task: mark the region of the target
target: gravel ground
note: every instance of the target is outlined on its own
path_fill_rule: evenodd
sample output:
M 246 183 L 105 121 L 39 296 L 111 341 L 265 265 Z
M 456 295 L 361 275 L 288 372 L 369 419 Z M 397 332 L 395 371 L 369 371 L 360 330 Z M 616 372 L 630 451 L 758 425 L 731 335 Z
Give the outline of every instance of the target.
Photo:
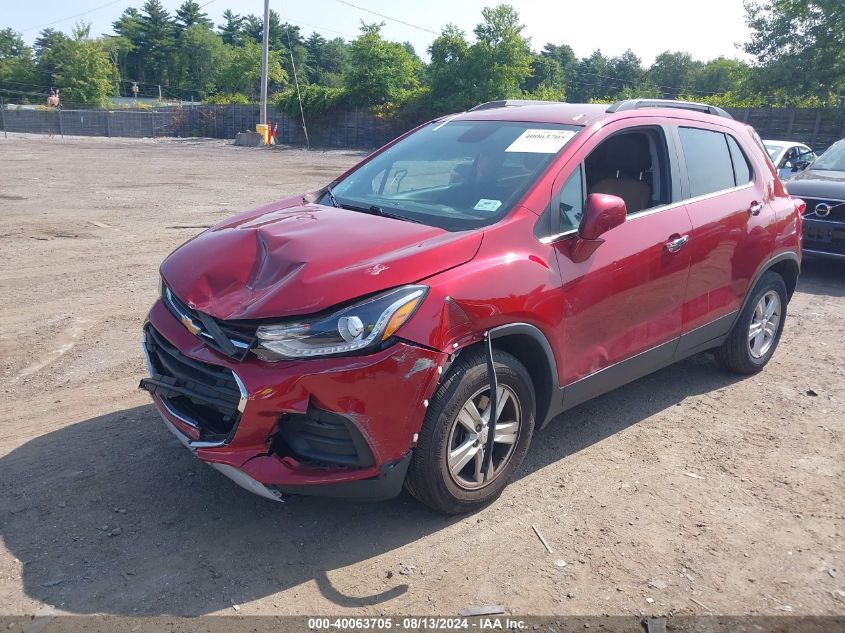
M 199 140 L 54 139 L 14 137 L 0 141 L 0 362 L 6 414 L 0 428 L 0 614 L 31 614 L 45 609 L 70 614 L 456 614 L 460 608 L 497 603 L 516 614 L 844 614 L 845 604 L 843 537 L 845 510 L 845 264 L 807 261 L 776 356 L 763 373 L 743 380 L 719 371 L 708 355 L 694 357 L 569 412 L 536 436 L 522 472 L 497 503 L 474 515 L 447 520 L 405 497 L 372 506 L 298 497 L 279 505 L 252 496 L 192 457 L 162 425 L 146 394 L 135 389 L 145 370 L 138 342 L 143 315 L 157 294 L 157 265 L 168 252 L 204 227 L 232 213 L 323 184 L 360 157 L 358 153 L 236 148 L 224 142 Z M 555 553 L 547 553 L 531 526 L 541 531 Z

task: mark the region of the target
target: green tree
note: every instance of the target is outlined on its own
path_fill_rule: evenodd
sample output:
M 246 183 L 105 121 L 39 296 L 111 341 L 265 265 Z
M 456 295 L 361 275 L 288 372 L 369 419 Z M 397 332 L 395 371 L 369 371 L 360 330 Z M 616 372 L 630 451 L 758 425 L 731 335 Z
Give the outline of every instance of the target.
M 608 91 L 610 84 L 607 78 L 610 76 L 610 59 L 598 49 L 588 57 L 582 58 L 579 62 L 572 81 L 572 85 L 568 87 L 568 94 L 570 99 L 575 102 L 588 102 L 599 99 L 605 99 L 608 95 Z
M 231 10 L 227 9 L 223 13 L 224 23 L 218 28 L 218 32 L 225 44 L 236 46 L 242 45 L 245 35 L 243 30 L 244 26 L 245 18 L 232 12 Z
M 563 71 L 559 61 L 553 57 L 541 55 L 537 55 L 532 62 L 531 69 L 531 75 L 526 81 L 523 88 L 529 93 L 534 93 L 539 90 L 546 90 L 559 91 L 561 100 L 565 97 L 563 77 Z
M 181 66 L 184 70 L 184 78 L 187 83 L 186 88 L 191 91 L 197 90 L 199 94 L 194 95 L 201 98 L 215 89 L 215 81 L 218 69 L 226 57 L 227 49 L 220 36 L 216 35 L 206 24 L 196 23 L 188 27 L 181 36 L 180 49 Z
M 34 41 L 33 49 L 36 59 L 40 58 L 46 51 L 64 41 L 67 39 L 67 35 L 52 28 L 45 28 L 40 32 L 38 37 Z
M 801 94 L 824 96 L 830 93 L 845 90 L 845 4 L 840 0 L 745 0 L 746 21 L 751 31 L 749 42 L 744 45 L 745 52 L 753 56 L 761 72 L 755 73 L 757 88 L 765 90 L 776 87 Z
M 116 71 L 103 42 L 99 40 L 93 40 L 88 37 L 88 29 L 84 26 L 75 29 L 72 37 L 64 40 L 44 52 L 42 58 L 55 69 L 54 79 L 61 96 L 62 104 L 80 104 L 102 106 L 108 105 L 110 95 L 114 94 Z
M 567 45 L 556 45 L 548 42 L 540 53 L 541 56 L 555 60 L 560 65 L 564 92 L 569 95 L 569 87 L 575 78 L 578 66 L 578 61 L 573 49 Z
M 675 52 L 665 51 L 656 57 L 654 62 L 648 71 L 650 79 L 662 92 L 665 97 L 674 99 L 688 89 L 692 74 L 701 67 L 701 63 L 693 60 L 690 54 L 685 52 Z
M 439 113 L 464 109 L 485 101 L 522 96 L 524 88 L 537 90 L 546 77 L 536 80 L 532 79 L 534 57 L 531 52 L 529 42 L 522 34 L 524 28 L 519 19 L 519 14 L 508 4 L 482 10 L 482 21 L 474 30 L 477 42 L 470 44 L 463 31 L 449 24 L 434 41 L 429 49 L 431 60 L 429 74 L 431 89 L 428 97 L 435 112 Z M 548 88 L 544 88 L 546 95 L 556 99 L 563 89 L 550 96 Z M 552 68 L 543 69 L 555 73 Z
M 128 97 L 131 93 L 130 86 L 130 82 L 124 79 L 126 71 L 126 61 L 128 57 L 134 49 L 134 47 L 129 39 L 123 36 L 116 35 L 114 36 L 104 36 L 101 40 L 106 51 L 116 71 L 115 79 L 116 83 L 116 93 Z
M 474 90 L 473 99 L 479 103 L 496 99 L 521 96 L 522 86 L 531 74 L 532 55 L 529 40 L 522 35 L 524 27 L 520 22 L 519 14 L 512 6 L 503 4 L 493 8 L 487 7 L 482 10 L 482 22 L 473 30 L 478 41 L 471 46 L 469 69 L 474 78 Z
M 215 82 L 219 91 L 227 93 L 242 93 L 255 97 L 259 92 L 259 87 L 261 72 L 261 59 L 262 49 L 259 43 L 247 39 L 242 47 L 227 46 L 219 64 Z M 275 51 L 270 51 L 268 62 L 268 77 L 272 85 L 276 88 L 283 87 L 287 80 L 287 76 L 280 62 L 279 53 Z
M 342 38 L 335 38 L 329 41 L 314 31 L 304 43 L 307 55 L 307 75 L 309 83 L 317 84 L 327 87 L 340 87 L 342 83 L 342 77 L 349 64 L 349 47 Z
M 432 43 L 428 50 L 430 56 L 429 77 L 431 89 L 430 98 L 435 115 L 462 110 L 472 105 L 472 81 L 470 76 L 469 63 L 470 45 L 464 32 L 453 24 L 448 24 Z
M 166 84 L 172 80 L 177 80 L 176 25 L 159 0 L 147 0 L 143 6 L 141 16 L 141 28 L 136 46 L 143 54 L 144 65 L 140 68 L 139 78 L 154 84 Z
M 175 12 L 175 20 L 177 27 L 179 33 L 183 32 L 194 25 L 200 25 L 210 29 L 214 27 L 213 23 L 195 0 L 186 0 Z
M 385 40 L 381 35 L 382 24 L 373 24 L 361 25 L 361 35 L 352 42 L 350 48 L 350 67 L 345 78 L 347 92 L 352 103 L 371 105 L 400 100 L 404 92 L 417 87 L 418 83 L 419 62 L 401 44 Z
M 145 51 L 142 47 L 142 34 L 144 27 L 140 12 L 131 7 L 124 10 L 120 17 L 113 24 L 114 33 L 126 42 L 117 64 L 121 79 L 126 80 L 139 80 L 143 73 Z M 128 94 L 129 83 L 122 83 L 124 97 Z
M 278 13 L 271 9 L 268 23 L 269 35 L 269 48 L 273 50 L 285 49 L 285 32 Z M 243 33 L 257 43 L 261 43 L 263 39 L 263 18 L 250 14 L 244 18 L 243 27 Z
M 45 57 L 46 53 L 68 39 L 64 33 L 51 28 L 48 28 L 41 31 L 39 35 L 34 42 L 33 48 L 35 56 L 35 61 L 37 69 L 38 84 L 42 86 L 52 86 L 54 82 L 55 69 L 49 61 L 49 56 Z
M 750 74 L 750 69 L 748 65 L 740 60 L 719 57 L 705 63 L 700 67 L 694 70 L 690 77 L 690 85 L 693 91 L 698 94 L 704 99 L 712 95 L 730 92 L 743 92 Z
M 608 73 L 609 77 L 605 96 L 615 98 L 626 90 L 638 86 L 641 82 L 645 72 L 642 66 L 640 58 L 634 54 L 632 50 L 628 49 L 621 55 L 610 59 L 608 63 Z
M 17 96 L 21 93 L 34 92 L 33 87 L 30 83 L 36 78 L 36 67 L 32 49 L 26 45 L 21 36 L 10 28 L 0 30 L 0 83 L 4 89 L 13 95 Z
M 308 51 L 303 37 L 298 26 L 284 22 L 279 27 L 282 34 L 282 45 L 274 49 L 279 51 L 280 55 L 280 61 L 288 76 L 292 78 L 296 73 L 296 77 L 300 84 L 308 82 Z M 296 72 L 294 74 L 294 64 Z

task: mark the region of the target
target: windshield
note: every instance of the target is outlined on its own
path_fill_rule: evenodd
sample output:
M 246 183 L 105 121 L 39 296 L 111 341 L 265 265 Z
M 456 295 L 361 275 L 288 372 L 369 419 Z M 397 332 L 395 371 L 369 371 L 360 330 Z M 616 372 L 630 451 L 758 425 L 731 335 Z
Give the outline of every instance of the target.
M 839 141 L 826 150 L 824 153 L 811 164 L 810 169 L 815 170 L 845 171 L 845 139 Z
M 783 150 L 784 146 L 781 145 L 765 144 L 765 148 L 771 160 L 775 161 L 779 153 Z
M 491 224 L 504 217 L 580 127 L 569 125 L 496 121 L 435 121 L 394 145 L 333 186 L 334 202 L 328 192 L 320 202 L 367 212 L 396 216 L 453 231 L 470 229 Z

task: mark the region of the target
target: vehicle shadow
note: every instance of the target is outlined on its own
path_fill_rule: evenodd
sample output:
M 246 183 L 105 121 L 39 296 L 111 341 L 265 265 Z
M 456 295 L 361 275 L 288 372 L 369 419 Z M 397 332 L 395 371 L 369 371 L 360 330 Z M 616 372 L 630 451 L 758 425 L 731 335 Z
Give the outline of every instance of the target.
M 836 297 L 845 297 L 845 260 L 837 260 L 812 257 L 804 257 L 802 264 L 802 268 L 797 287 L 798 291 L 814 295 L 822 295 Z
M 371 595 L 347 595 L 333 586 L 329 572 L 374 558 L 440 530 L 461 519 L 440 517 L 406 496 L 374 505 L 315 498 L 291 497 L 282 505 L 251 495 L 192 457 L 163 426 L 153 406 L 147 405 L 98 416 L 33 439 L 0 459 L 2 536 L 8 550 L 21 561 L 23 589 L 29 597 L 70 612 L 140 615 L 201 615 L 314 581 L 324 597 L 335 605 L 351 608 L 384 603 L 408 591 L 400 576 L 385 580 L 385 590 Z M 550 463 L 574 454 L 695 394 L 723 387 L 738 379 L 719 370 L 709 356 L 701 355 L 645 378 L 569 412 L 537 434 L 519 478 L 530 476 Z M 295 611 L 295 605 L 278 605 L 283 612 Z

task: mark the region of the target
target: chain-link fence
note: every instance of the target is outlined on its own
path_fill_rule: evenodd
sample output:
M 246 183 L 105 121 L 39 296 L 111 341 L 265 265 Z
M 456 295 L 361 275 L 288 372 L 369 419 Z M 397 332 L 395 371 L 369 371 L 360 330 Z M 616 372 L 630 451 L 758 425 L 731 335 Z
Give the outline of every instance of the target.
M 208 105 L 137 110 L 111 110 L 7 106 L 1 110 L 3 131 L 10 133 L 31 133 L 55 136 L 147 137 L 206 137 L 232 139 L 238 132 L 254 130 L 261 117 L 258 105 Z M 352 110 L 325 114 L 308 121 L 308 138 L 312 146 L 318 147 L 363 148 L 368 149 L 381 146 L 404 131 L 364 110 Z M 306 145 L 306 140 L 301 123 L 269 106 L 268 121 L 277 130 L 277 142 L 285 144 Z
M 128 109 L 110 110 L 16 106 L 0 108 L 4 132 L 32 133 L 62 136 L 147 137 L 206 137 L 232 139 L 239 131 L 254 131 L 260 115 L 258 105 L 203 105 L 149 109 Z M 845 135 L 845 109 L 750 108 L 729 110 L 735 119 L 752 124 L 763 139 L 792 140 L 805 143 L 820 151 Z M 357 109 L 323 114 L 307 120 L 309 142 L 316 147 L 357 148 L 369 149 L 379 147 L 405 131 L 402 124 L 379 117 L 366 110 Z M 299 120 L 269 106 L 268 119 L 271 126 L 277 126 L 277 143 L 305 146 L 306 138 Z

